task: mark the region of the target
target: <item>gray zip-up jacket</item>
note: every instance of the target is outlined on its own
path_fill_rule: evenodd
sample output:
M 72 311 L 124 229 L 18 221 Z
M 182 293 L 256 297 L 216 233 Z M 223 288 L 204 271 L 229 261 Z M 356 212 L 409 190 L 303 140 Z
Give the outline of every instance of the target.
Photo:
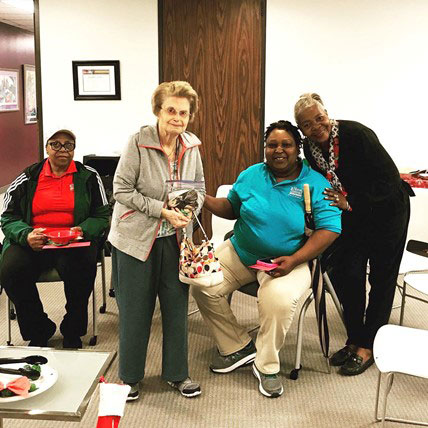
M 169 162 L 166 154 L 161 146 L 156 126 L 143 126 L 139 132 L 131 137 L 120 158 L 113 181 L 113 195 L 116 201 L 114 208 L 111 227 L 108 239 L 112 245 L 121 251 L 142 261 L 147 259 L 157 236 L 161 222 L 161 211 L 166 205 L 168 191 L 166 181 L 170 179 Z M 203 168 L 198 146 L 202 143 L 195 135 L 189 132 L 185 132 L 180 135 L 181 147 L 178 163 L 178 171 L 180 180 L 204 181 Z M 202 190 L 198 190 L 198 208 L 197 212 L 201 209 L 205 195 L 205 185 Z M 192 235 L 192 222 L 186 230 L 188 236 Z M 177 240 L 182 239 L 177 231 Z

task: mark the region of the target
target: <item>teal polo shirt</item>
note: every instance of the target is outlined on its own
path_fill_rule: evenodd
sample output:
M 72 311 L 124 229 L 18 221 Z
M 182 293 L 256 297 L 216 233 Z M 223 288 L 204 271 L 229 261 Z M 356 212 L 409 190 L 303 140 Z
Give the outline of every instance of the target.
M 309 184 L 311 193 L 312 207 L 316 230 L 321 229 L 341 233 L 341 211 L 336 207 L 329 206 L 330 201 L 324 199 L 323 191 L 327 187 L 331 187 L 328 181 L 320 174 L 304 163 L 300 175 L 294 180 L 285 180 L 278 184 L 265 163 L 260 163 L 252 166 L 242 172 L 234 184 L 227 197 L 233 208 L 234 212 L 238 218 L 234 226 L 234 234 L 231 239 L 233 245 L 243 264 L 247 266 L 254 264 L 259 259 L 267 257 L 276 257 L 293 254 L 304 245 L 306 238 L 304 231 L 305 222 L 304 217 L 304 208 L 303 187 L 305 183 Z

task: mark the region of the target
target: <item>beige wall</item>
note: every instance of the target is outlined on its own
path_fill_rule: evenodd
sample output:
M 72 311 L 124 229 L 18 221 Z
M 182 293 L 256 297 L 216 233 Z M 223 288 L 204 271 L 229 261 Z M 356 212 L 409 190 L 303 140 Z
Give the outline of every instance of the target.
M 302 92 L 318 92 L 322 97 L 331 116 L 340 119 L 348 119 L 360 121 L 373 129 L 401 169 L 428 168 L 428 142 L 423 128 L 427 120 L 428 77 L 428 2 L 424 0 L 340 0 L 267 0 L 266 108 L 266 124 L 281 118 L 293 119 L 293 105 Z
M 317 91 L 322 95 L 332 117 L 358 120 L 373 128 L 400 168 L 428 168 L 427 141 L 425 134 L 428 64 L 428 2 L 424 0 L 362 0 L 358 1 L 348 0 L 267 0 L 266 105 L 266 123 L 282 118 L 292 119 L 294 101 L 302 92 Z M 120 152 L 129 135 L 137 130 L 141 124 L 155 122 L 150 107 L 150 97 L 158 81 L 158 49 L 157 0 L 61 0 L 39 0 L 40 6 L 42 76 L 45 132 L 56 126 L 69 126 L 78 134 L 77 158 L 89 153 L 110 154 Z M 121 63 L 122 101 L 73 101 L 71 60 L 119 59 Z M 423 214 L 426 204 L 419 194 L 413 215 L 414 221 L 412 237 L 421 234 L 414 227 L 426 230 Z
M 401 170 L 427 167 L 427 145 L 423 130 L 426 117 L 428 62 L 428 2 L 424 0 L 362 0 L 358 1 L 346 0 L 267 0 L 266 99 L 266 124 L 281 118 L 293 119 L 293 104 L 301 92 L 318 91 L 324 99 L 331 116 L 338 118 L 357 120 L 373 128 Z M 77 157 L 87 153 L 107 154 L 120 151 L 128 136 L 144 123 L 153 123 L 154 119 L 150 109 L 150 96 L 158 81 L 158 49 L 157 0 L 76 0 L 72 1 L 40 0 L 41 47 L 44 120 L 45 130 L 61 125 L 71 126 L 79 136 Z M 121 61 L 122 101 L 73 101 L 71 60 L 117 59 Z
M 43 121 L 45 137 L 49 131 L 55 128 L 69 127 L 77 134 L 76 160 L 87 154 L 109 155 L 120 151 L 130 135 L 138 131 L 141 125 L 155 122 L 150 103 L 151 95 L 158 82 L 158 53 L 157 0 L 128 0 L 124 1 L 110 0 L 39 0 L 40 8 L 40 23 L 43 113 Z M 122 101 L 73 101 L 72 60 L 120 60 Z

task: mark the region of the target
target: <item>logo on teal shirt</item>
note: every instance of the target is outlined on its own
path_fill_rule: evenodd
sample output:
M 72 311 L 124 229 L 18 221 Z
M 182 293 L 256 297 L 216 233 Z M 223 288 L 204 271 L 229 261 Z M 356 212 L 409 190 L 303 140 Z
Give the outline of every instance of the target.
M 303 190 L 300 188 L 294 186 L 292 187 L 291 188 L 289 194 L 291 196 L 301 199 L 303 194 Z

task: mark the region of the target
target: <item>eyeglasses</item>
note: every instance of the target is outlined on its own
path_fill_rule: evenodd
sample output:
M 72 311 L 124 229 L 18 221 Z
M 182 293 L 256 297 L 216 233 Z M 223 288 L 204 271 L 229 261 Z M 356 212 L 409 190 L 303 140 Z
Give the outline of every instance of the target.
M 303 131 L 308 131 L 312 129 L 313 127 L 317 126 L 324 121 L 326 117 L 323 115 L 319 115 L 315 117 L 314 121 L 310 120 L 306 120 L 299 125 L 299 128 Z
M 177 110 L 173 107 L 167 107 L 165 108 L 161 108 L 161 110 L 164 110 L 169 116 L 173 117 L 177 115 L 178 114 L 180 118 L 185 119 L 190 116 L 190 112 L 186 110 L 181 110 L 177 112 Z
M 62 143 L 58 141 L 51 141 L 53 142 L 48 142 L 48 143 L 54 151 L 59 151 L 63 148 L 66 152 L 70 152 L 74 150 L 75 148 L 75 143 L 69 142 Z

